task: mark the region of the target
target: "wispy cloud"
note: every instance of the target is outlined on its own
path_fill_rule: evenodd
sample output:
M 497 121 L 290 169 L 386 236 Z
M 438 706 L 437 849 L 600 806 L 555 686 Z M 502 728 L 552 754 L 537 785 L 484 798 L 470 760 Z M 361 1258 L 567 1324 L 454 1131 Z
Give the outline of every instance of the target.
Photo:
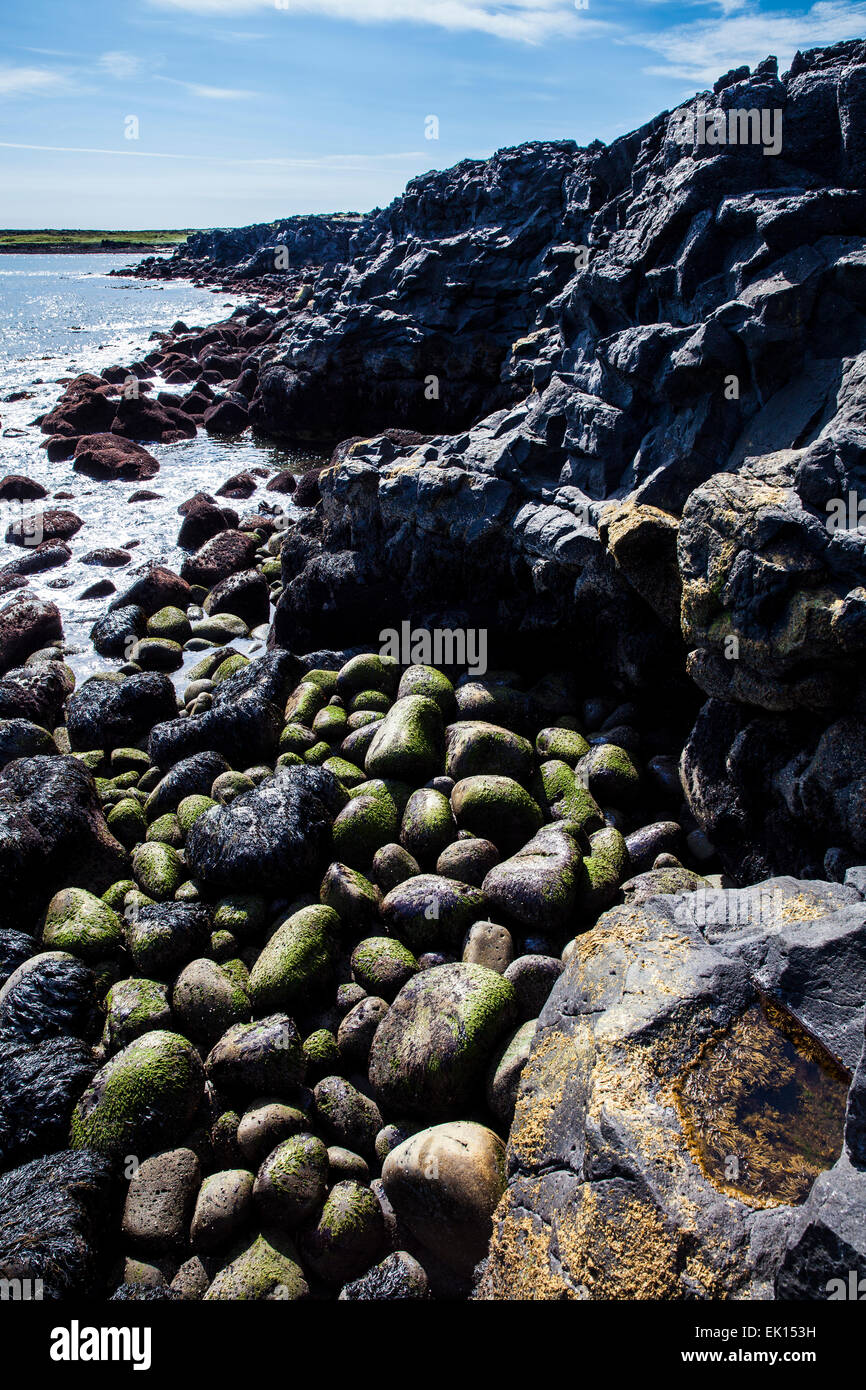
M 729 0 L 725 0 L 724 12 L 715 17 L 672 26 L 654 33 L 635 33 L 617 42 L 639 45 L 661 56 L 665 62 L 644 68 L 648 74 L 675 78 L 708 86 L 725 70 L 747 63 L 751 66 L 769 54 L 776 54 L 782 68 L 788 66 L 796 51 L 861 36 L 866 26 L 866 0 L 821 0 L 802 12 L 762 10 L 751 0 Z
M 159 75 L 156 80 L 182 88 L 195 96 L 208 100 L 227 101 L 244 100 L 254 98 L 259 94 L 250 90 L 218 87 Z
M 352 173 L 406 163 L 413 165 L 424 156 L 422 151 L 415 151 L 357 154 L 326 154 L 309 157 L 271 157 L 237 158 L 228 156 L 94 147 L 68 147 L 18 142 L 0 141 L 0 148 L 64 154 L 76 154 L 193 162 L 197 164 L 208 164 L 246 166 L 261 166 L 289 169 L 316 169 L 338 172 L 343 171 Z
M 136 75 L 140 71 L 141 61 L 137 56 L 121 51 L 110 51 L 101 54 L 98 60 L 99 68 L 110 76 L 119 80 L 128 79 Z
M 277 4 L 272 0 L 150 0 L 157 7 L 213 16 L 234 16 L 268 10 L 290 15 L 309 15 L 367 24 L 402 22 L 431 25 L 453 31 L 476 31 L 519 42 L 537 44 L 556 37 L 593 37 L 615 30 L 615 25 L 577 12 L 573 0 L 283 0 Z
M 68 82 L 63 74 L 42 68 L 30 67 L 0 67 L 0 96 L 22 96 L 36 94 L 47 95 L 53 93 L 59 94 L 68 91 Z

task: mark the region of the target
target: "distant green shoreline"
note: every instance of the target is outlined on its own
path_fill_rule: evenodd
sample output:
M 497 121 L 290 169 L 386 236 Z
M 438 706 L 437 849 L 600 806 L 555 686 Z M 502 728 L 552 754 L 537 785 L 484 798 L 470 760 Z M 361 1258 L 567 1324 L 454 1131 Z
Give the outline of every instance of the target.
M 108 254 L 131 251 L 147 251 L 170 250 L 184 241 L 195 229 L 147 231 L 143 230 L 115 231 L 104 229 L 83 230 L 65 229 L 44 229 L 28 230 L 0 229 L 0 254 L 49 252 L 54 253 L 102 252 Z

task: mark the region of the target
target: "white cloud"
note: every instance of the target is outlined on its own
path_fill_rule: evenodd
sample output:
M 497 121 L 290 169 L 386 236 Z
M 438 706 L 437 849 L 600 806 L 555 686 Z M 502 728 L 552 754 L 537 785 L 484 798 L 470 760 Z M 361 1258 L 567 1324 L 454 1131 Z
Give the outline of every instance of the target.
M 866 26 L 866 0 L 820 0 L 804 12 L 761 11 L 755 2 L 733 11 L 728 3 L 724 13 L 717 18 L 693 21 L 653 33 L 632 35 L 618 41 L 644 47 L 661 56 L 665 62 L 645 68 L 650 75 L 673 77 L 704 86 L 711 85 L 722 72 L 746 63 L 752 66 L 770 54 L 778 56 L 781 71 L 788 66 L 795 52 L 861 36 Z
M 477 31 L 520 42 L 537 43 L 556 37 L 593 37 L 616 30 L 618 26 L 577 11 L 573 0 L 284 0 L 278 5 L 275 0 L 151 0 L 158 7 L 214 16 L 233 16 L 267 10 L 286 15 L 316 15 L 327 18 L 364 23 L 408 22 L 431 25 L 454 31 Z
M 63 75 L 46 69 L 25 67 L 0 67 L 0 96 L 20 96 L 34 94 L 49 94 L 53 91 L 59 92 L 67 90 L 67 82 Z
M 120 80 L 132 78 L 140 69 L 140 60 L 134 55 L 120 51 L 110 51 L 100 55 L 98 62 L 101 69 L 112 77 Z

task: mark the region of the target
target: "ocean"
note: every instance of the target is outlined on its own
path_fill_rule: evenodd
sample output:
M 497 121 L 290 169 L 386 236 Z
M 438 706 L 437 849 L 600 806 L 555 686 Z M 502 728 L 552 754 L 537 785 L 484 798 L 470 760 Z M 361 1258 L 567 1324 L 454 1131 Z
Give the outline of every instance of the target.
M 108 274 L 134 264 L 138 257 L 105 254 L 0 255 L 0 475 L 24 474 L 47 487 L 50 497 L 36 504 L 0 501 L 0 566 L 22 553 L 3 539 L 9 524 L 38 507 L 72 509 L 85 523 L 70 543 L 72 558 L 65 566 L 29 576 L 30 592 L 55 603 L 61 612 L 69 650 L 67 658 L 78 678 L 115 664 L 94 653 L 88 631 L 113 598 L 81 599 L 80 592 L 107 576 L 121 593 L 144 564 L 157 560 L 178 571 L 185 554 L 175 544 L 180 521 L 176 507 L 198 490 L 213 493 L 232 474 L 256 466 L 272 470 L 305 467 L 305 456 L 245 435 L 219 440 L 200 429 L 195 439 L 168 445 L 144 445 L 160 463 L 160 472 L 147 482 L 93 480 L 73 471 L 72 460 L 50 463 L 42 446 L 46 438 L 33 420 L 51 409 L 64 389 L 58 379 L 136 361 L 155 346 L 149 340 L 154 330 L 166 331 L 177 319 L 194 328 L 225 319 L 245 298 L 176 281 L 158 282 Z M 126 547 L 134 541 L 131 564 L 118 570 L 82 564 L 82 557 L 98 547 Z M 263 492 L 265 478 L 249 501 L 227 503 L 242 515 L 255 511 L 258 502 L 276 497 Z M 144 487 L 161 495 L 161 500 L 130 504 L 129 496 Z M 154 380 L 151 387 L 179 393 L 186 388 Z M 289 512 L 292 502 L 281 494 L 276 500 Z M 56 492 L 71 493 L 72 498 L 54 501 Z M 25 392 L 25 398 L 10 402 L 9 395 Z M 0 607 L 15 595 L 0 595 Z

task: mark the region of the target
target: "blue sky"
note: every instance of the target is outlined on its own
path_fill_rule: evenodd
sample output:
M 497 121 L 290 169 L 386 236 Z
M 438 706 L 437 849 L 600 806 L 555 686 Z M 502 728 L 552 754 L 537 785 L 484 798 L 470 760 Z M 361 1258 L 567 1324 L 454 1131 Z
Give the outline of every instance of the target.
M 298 212 L 366 209 L 389 202 L 413 175 L 531 139 L 610 140 L 704 87 L 727 68 L 775 53 L 785 67 L 796 50 L 866 34 L 866 0 L 823 0 L 809 5 L 775 0 L 592 0 L 579 10 L 573 0 L 122 0 L 21 0 L 6 8 L 0 44 L 0 225 L 15 227 L 161 227 L 241 225 Z M 438 139 L 428 139 L 430 115 L 438 118 Z

